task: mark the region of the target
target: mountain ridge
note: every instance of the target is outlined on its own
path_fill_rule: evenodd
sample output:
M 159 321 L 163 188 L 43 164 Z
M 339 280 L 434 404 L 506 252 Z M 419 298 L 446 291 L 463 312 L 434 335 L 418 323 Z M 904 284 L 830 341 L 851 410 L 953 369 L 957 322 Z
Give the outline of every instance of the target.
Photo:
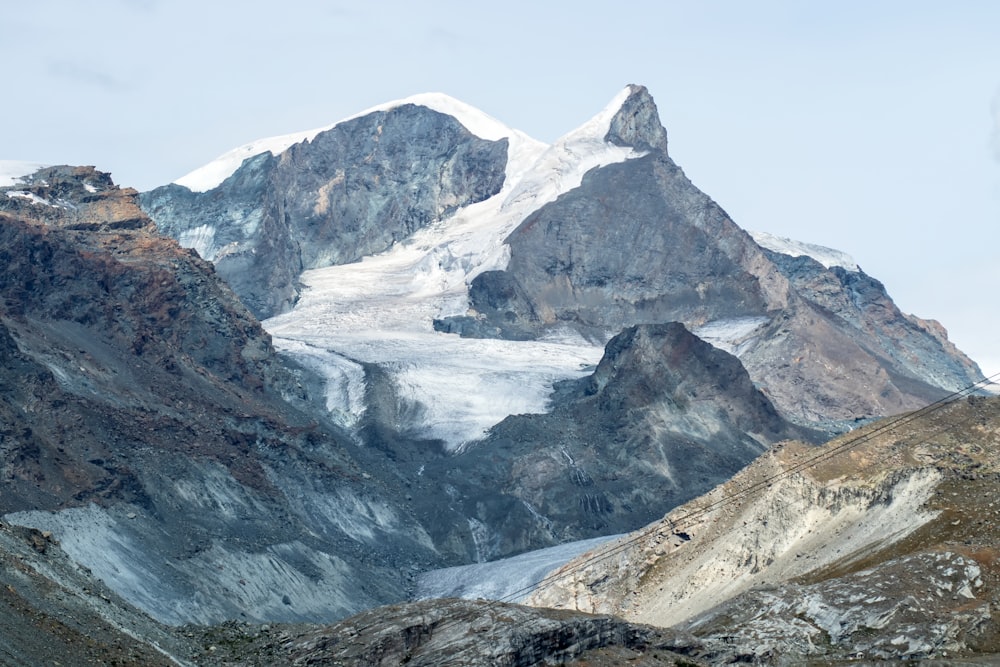
M 328 621 L 407 596 L 420 571 L 506 556 L 570 540 L 632 530 L 722 482 L 745 465 L 780 466 L 784 451 L 811 452 L 810 445 L 774 446 L 789 438 L 814 440 L 916 407 L 982 376 L 935 324 L 902 315 L 879 282 L 845 260 L 823 263 L 824 253 L 759 243 L 691 182 L 667 152 L 668 138 L 649 90 L 629 85 L 590 120 L 547 147 L 441 96 L 428 97 L 454 114 L 409 101 L 359 114 L 292 144 L 262 142 L 215 187 L 200 193 L 175 183 L 139 194 L 91 168 L 54 167 L 15 176 L 0 191 L 0 253 L 10 269 L 0 280 L 0 410 L 11 426 L 0 433 L 4 520 L 51 534 L 64 552 L 112 586 L 122 597 L 165 622 Z M 803 481 L 798 500 L 822 497 L 886 529 L 851 535 L 878 540 L 901 518 L 924 520 L 935 471 L 893 473 L 874 491 L 831 493 Z M 971 575 L 970 554 L 955 548 L 947 563 Z M 925 552 L 897 567 L 938 568 Z M 809 593 L 829 599 L 837 593 L 818 580 Z

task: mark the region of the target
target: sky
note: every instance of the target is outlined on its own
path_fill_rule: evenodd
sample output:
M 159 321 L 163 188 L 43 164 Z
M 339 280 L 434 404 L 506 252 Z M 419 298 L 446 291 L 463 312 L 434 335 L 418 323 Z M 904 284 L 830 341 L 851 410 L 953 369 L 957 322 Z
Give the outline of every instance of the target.
M 4 4 L 0 51 L 6 94 L 0 108 L 0 159 L 97 166 L 123 185 L 146 190 L 178 178 L 228 150 L 260 138 L 320 127 L 375 105 L 421 92 L 446 92 L 543 141 L 552 141 L 592 117 L 627 83 L 646 84 L 657 103 L 674 160 L 743 227 L 837 248 L 852 255 L 866 273 L 880 280 L 903 311 L 942 322 L 952 340 L 989 374 L 1000 372 L 1000 317 L 993 301 L 1000 292 L 1000 64 L 1000 3 L 989 0 L 941 2 L 910 0 L 815 2 L 788 0 L 503 2 L 384 0 L 380 3 L 303 0 L 225 2 L 209 0 L 38 0 Z

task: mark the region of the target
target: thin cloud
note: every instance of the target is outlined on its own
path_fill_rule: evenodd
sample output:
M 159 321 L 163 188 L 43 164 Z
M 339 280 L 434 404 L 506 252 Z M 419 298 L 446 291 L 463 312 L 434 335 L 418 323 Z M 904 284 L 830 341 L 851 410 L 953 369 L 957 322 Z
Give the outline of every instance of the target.
M 123 93 L 133 89 L 131 84 L 103 71 L 76 63 L 64 61 L 49 62 L 48 71 L 51 76 L 86 86 L 99 89 L 109 93 Z

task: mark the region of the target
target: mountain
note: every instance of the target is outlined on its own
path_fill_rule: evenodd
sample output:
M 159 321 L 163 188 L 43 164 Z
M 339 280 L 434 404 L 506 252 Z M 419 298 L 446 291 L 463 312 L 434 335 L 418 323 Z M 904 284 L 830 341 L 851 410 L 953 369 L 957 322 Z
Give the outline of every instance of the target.
M 998 600 L 997 547 L 1000 542 L 1000 511 L 995 500 L 1000 471 L 997 467 L 1000 426 L 1000 399 L 971 396 L 890 420 L 881 421 L 832 441 L 818 449 L 793 443 L 774 449 L 710 493 L 670 512 L 660 521 L 569 563 L 529 600 L 531 604 L 618 615 L 626 619 L 690 632 L 703 642 L 706 657 L 714 662 L 751 661 L 768 665 L 817 660 L 939 659 L 997 652 L 998 623 L 993 611 Z
M 392 103 L 304 136 L 308 138 L 272 155 L 292 139 L 260 141 L 234 154 L 253 153 L 238 168 L 231 154 L 180 181 L 142 195 L 144 208 L 163 230 L 211 259 L 244 300 L 260 315 L 280 315 L 266 325 L 274 335 L 309 342 L 353 359 L 388 366 L 411 363 L 411 350 L 371 350 L 371 344 L 333 339 L 360 335 L 362 329 L 387 331 L 399 341 L 404 330 L 439 345 L 457 346 L 426 334 L 428 318 L 437 330 L 474 338 L 540 342 L 582 335 L 592 364 L 597 348 L 627 326 L 680 321 L 695 333 L 727 330 L 739 339 L 718 341 L 738 353 L 755 384 L 766 391 L 784 416 L 802 425 L 839 433 L 858 419 L 900 413 L 980 379 L 979 369 L 948 342 L 942 326 L 901 314 L 879 283 L 851 263 L 821 265 L 808 255 L 791 256 L 741 230 L 716 203 L 694 186 L 672 160 L 655 103 L 644 87 L 628 86 L 595 118 L 547 147 L 452 99 L 432 94 Z M 505 415 L 470 415 L 483 426 L 470 432 L 444 433 L 440 423 L 455 416 L 436 414 L 428 434 L 456 447 L 477 439 Z M 436 403 L 457 403 L 439 386 L 415 386 L 413 399 L 434 412 Z M 281 303 L 263 307 L 257 293 L 281 294 Z M 545 401 L 511 410 L 541 412 Z M 563 363 L 559 375 L 572 378 L 572 363 Z M 271 251 L 294 246 L 290 260 Z M 478 354 L 497 353 L 483 342 Z M 232 174 L 218 183 L 223 164 Z M 268 277 L 281 274 L 280 287 Z
M 763 452 L 768 444 L 791 438 L 819 438 L 818 434 L 796 427 L 780 417 L 771 402 L 753 384 L 737 358 L 704 342 L 678 323 L 632 326 L 608 342 L 604 356 L 590 376 L 557 384 L 550 411 L 543 415 L 512 415 L 493 428 L 483 442 L 459 454 L 427 463 L 422 477 L 452 490 L 449 505 L 482 529 L 476 543 L 476 560 L 486 560 L 540 546 L 623 532 L 662 517 L 663 507 L 673 507 L 724 481 Z M 437 535 L 447 523 L 430 531 Z
M 205 172 L 214 175 L 219 165 L 209 165 L 179 181 L 194 188 L 173 184 L 145 193 L 141 199 L 144 208 L 156 221 L 159 228 L 212 262 L 257 317 L 264 318 L 287 311 L 297 298 L 297 279 L 304 270 L 352 262 L 382 251 L 451 212 L 495 195 L 503 185 L 508 139 L 487 140 L 475 136 L 453 116 L 409 102 L 372 112 L 305 136 L 311 139 L 285 146 L 279 157 L 273 154 L 274 140 L 236 150 L 237 154 L 258 150 L 218 185 Z
M 883 415 L 900 413 L 979 377 L 978 368 L 949 343 L 942 327 L 900 314 L 878 282 L 833 253 L 747 233 L 690 183 L 668 154 L 667 136 L 648 90 L 630 85 L 589 121 L 548 147 L 453 99 L 434 94 L 389 103 L 323 129 L 249 144 L 167 186 L 139 195 L 92 168 L 0 164 L 0 255 L 8 268 L 0 278 L 0 455 L 4 477 L 0 509 L 5 524 L 42 532 L 122 599 L 163 623 L 330 622 L 371 607 L 406 599 L 421 571 L 501 557 L 572 540 L 633 530 L 719 484 L 779 442 L 792 438 L 814 443 Z
M 646 88 L 629 85 L 589 121 L 547 147 L 451 98 L 433 93 L 386 104 L 325 128 L 249 144 L 173 183 L 139 197 L 158 227 L 211 259 L 245 302 L 262 316 L 280 354 L 323 375 L 329 416 L 372 449 L 381 450 L 411 487 L 413 503 L 438 544 L 477 560 L 640 526 L 673 504 L 703 493 L 775 442 L 792 435 L 814 441 L 876 418 L 918 407 L 981 378 L 978 368 L 949 342 L 942 326 L 901 314 L 880 284 L 842 254 L 743 231 L 673 163 L 656 105 Z M 647 346 L 645 336 L 615 337 L 635 326 L 646 332 L 673 322 L 737 360 L 746 373 L 728 394 L 716 390 L 737 376 L 730 362 L 704 360 L 688 390 L 698 400 L 668 401 L 667 392 L 617 390 L 587 397 L 594 369 L 634 343 L 639 365 L 666 374 L 691 371 L 669 345 Z M 725 416 L 739 393 L 741 421 Z M 265 307 L 257 295 L 282 296 Z M 760 393 L 774 410 L 761 411 Z M 696 436 L 690 424 L 704 420 Z
M 136 191 L 116 187 L 107 175 L 90 168 L 52 167 L 37 171 L 0 195 L 0 356 L 0 469 L 3 475 L 0 504 L 6 522 L 52 532 L 70 557 L 92 571 L 129 602 L 165 622 L 214 622 L 232 618 L 279 620 L 331 619 L 405 596 L 413 563 L 440 561 L 426 533 L 400 499 L 405 495 L 393 473 L 358 449 L 348 435 L 317 415 L 304 388 L 312 376 L 279 360 L 266 333 L 206 261 L 159 234 L 138 205 Z

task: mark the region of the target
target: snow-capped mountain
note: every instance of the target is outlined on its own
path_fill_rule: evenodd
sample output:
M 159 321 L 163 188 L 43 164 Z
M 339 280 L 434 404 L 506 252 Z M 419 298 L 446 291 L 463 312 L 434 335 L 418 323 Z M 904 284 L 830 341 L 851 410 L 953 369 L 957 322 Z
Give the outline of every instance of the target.
M 172 184 L 141 195 L 144 207 L 162 229 L 211 260 L 248 306 L 261 316 L 279 351 L 325 376 L 325 403 L 331 417 L 369 445 L 390 451 L 421 487 L 447 484 L 455 524 L 474 537 L 473 557 L 494 556 L 561 541 L 623 530 L 662 511 L 655 498 L 683 499 L 728 475 L 791 427 L 777 426 L 707 478 L 690 471 L 710 468 L 709 432 L 740 433 L 735 424 L 714 425 L 699 435 L 661 422 L 686 419 L 674 407 L 656 412 L 656 392 L 630 396 L 601 419 L 621 426 L 609 440 L 618 443 L 596 458 L 565 451 L 567 426 L 582 397 L 560 382 L 583 383 L 606 354 L 605 344 L 625 328 L 678 321 L 725 353 L 736 354 L 750 377 L 740 400 L 755 404 L 762 391 L 784 420 L 828 432 L 852 427 L 856 421 L 911 409 L 978 378 L 978 369 L 949 343 L 939 326 L 900 314 L 882 288 L 843 253 L 742 231 L 712 199 L 695 188 L 668 155 L 667 136 L 648 90 L 630 85 L 589 121 L 548 147 L 451 98 L 435 93 L 382 105 L 320 130 L 255 142 Z M 595 487 L 557 499 L 577 498 L 576 517 L 516 481 L 520 446 L 555 462 L 549 480 L 583 478 Z M 649 442 L 638 459 L 654 472 L 641 491 L 628 491 L 614 480 L 627 443 Z M 677 470 L 670 453 L 693 437 L 700 444 Z M 650 346 L 648 355 L 690 348 L 678 338 Z M 571 443 L 591 452 L 588 436 L 580 435 Z M 540 415 L 530 427 L 513 416 Z M 440 460 L 426 453 L 443 451 L 453 456 Z M 728 382 L 707 374 L 698 382 Z M 603 508 L 590 519 L 584 507 Z
M 257 619 L 327 619 L 404 596 L 420 570 L 495 558 L 545 546 L 635 529 L 726 479 L 777 441 L 793 437 L 808 440 L 928 401 L 979 376 L 975 366 L 949 344 L 941 327 L 900 314 L 880 284 L 842 256 L 785 241 L 756 241 L 691 184 L 668 154 L 667 136 L 648 90 L 630 85 L 593 119 L 547 146 L 455 100 L 435 94 L 386 104 L 324 128 L 249 144 L 174 183 L 140 195 L 90 168 L 7 165 L 0 196 L 8 271 L 0 282 L 0 352 L 9 363 L 0 408 L 17 427 L 5 432 L 5 520 L 53 533 L 69 555 L 107 580 L 122 596 L 167 622 L 212 621 L 243 611 Z

